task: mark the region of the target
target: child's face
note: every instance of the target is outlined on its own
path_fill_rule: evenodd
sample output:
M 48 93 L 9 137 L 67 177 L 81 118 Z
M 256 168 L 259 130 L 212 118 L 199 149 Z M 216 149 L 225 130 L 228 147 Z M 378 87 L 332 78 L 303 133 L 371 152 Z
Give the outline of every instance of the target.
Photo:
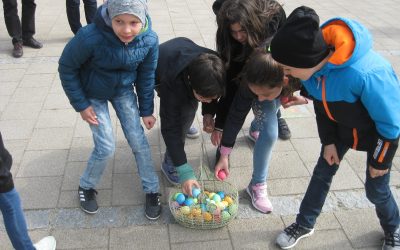
M 208 97 L 204 97 L 198 94 L 197 94 L 195 90 L 193 90 L 194 97 L 200 102 L 205 103 L 211 103 L 213 100 L 218 98 L 218 96 Z
M 131 42 L 140 32 L 143 26 L 139 19 L 135 16 L 130 14 L 122 14 L 115 16 L 112 20 L 112 27 L 114 32 L 117 36 L 122 42 L 127 43 Z
M 265 100 L 271 101 L 277 98 L 281 94 L 283 86 L 276 87 L 272 88 L 270 88 L 266 86 L 261 86 L 249 84 L 248 86 L 253 93 L 258 96 L 257 97 L 258 101 L 262 102 L 263 101 L 267 101 Z
M 289 75 L 302 80 L 308 80 L 313 74 L 315 70 L 312 68 L 296 68 L 282 64 L 279 64 L 282 66 L 285 75 Z
M 242 44 L 246 44 L 248 39 L 248 35 L 246 30 L 238 23 L 233 23 L 235 24 L 231 24 L 230 27 L 231 36 L 237 41 Z

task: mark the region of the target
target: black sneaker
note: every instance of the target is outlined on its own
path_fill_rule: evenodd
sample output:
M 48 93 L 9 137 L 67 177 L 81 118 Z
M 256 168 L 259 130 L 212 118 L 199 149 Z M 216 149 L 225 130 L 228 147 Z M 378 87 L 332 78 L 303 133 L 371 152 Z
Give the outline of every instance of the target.
M 12 53 L 13 57 L 18 58 L 22 57 L 23 53 L 22 43 L 20 42 L 15 42 L 17 43 L 13 44 L 13 51 Z
M 80 205 L 81 209 L 87 213 L 92 214 L 93 214 L 97 213 L 98 209 L 98 207 L 96 199 L 97 191 L 94 189 L 92 189 L 86 190 L 80 187 L 79 186 L 78 192 L 80 201 Z
M 23 45 L 26 46 L 36 49 L 39 49 L 43 47 L 43 44 L 38 41 L 32 37 L 31 38 L 23 39 Z
M 278 121 L 278 137 L 283 140 L 287 140 L 291 138 L 291 133 L 289 128 L 286 122 L 283 118 L 279 118 Z
M 399 250 L 400 248 L 400 229 L 398 228 L 394 231 L 396 232 L 391 232 L 385 233 L 384 244 L 383 242 L 382 250 Z
M 159 193 L 148 193 L 146 194 L 145 211 L 145 215 L 148 219 L 153 220 L 155 220 L 159 218 L 161 214 L 161 205 L 160 198 L 158 198 L 162 195 Z
M 314 230 L 315 229 L 310 229 L 303 227 L 296 223 L 294 223 L 288 227 L 284 229 L 284 231 L 279 234 L 276 240 L 276 243 L 280 248 L 285 249 L 289 249 L 295 246 L 299 240 L 305 237 L 311 236 L 313 234 Z

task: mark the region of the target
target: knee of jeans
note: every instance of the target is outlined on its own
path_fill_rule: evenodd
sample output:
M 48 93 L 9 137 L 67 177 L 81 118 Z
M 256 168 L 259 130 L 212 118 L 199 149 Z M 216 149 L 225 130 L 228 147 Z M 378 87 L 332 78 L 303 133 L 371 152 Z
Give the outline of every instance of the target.
M 95 148 L 95 150 L 94 150 L 98 158 L 105 159 L 110 157 L 114 154 L 115 150 L 115 146 L 113 145 L 109 145 L 107 146 L 103 145 L 99 148 Z
M 383 204 L 387 202 L 390 198 L 391 197 L 391 193 L 389 187 L 387 187 L 377 188 L 367 184 L 365 185 L 366 195 L 367 197 L 370 202 L 374 204 Z

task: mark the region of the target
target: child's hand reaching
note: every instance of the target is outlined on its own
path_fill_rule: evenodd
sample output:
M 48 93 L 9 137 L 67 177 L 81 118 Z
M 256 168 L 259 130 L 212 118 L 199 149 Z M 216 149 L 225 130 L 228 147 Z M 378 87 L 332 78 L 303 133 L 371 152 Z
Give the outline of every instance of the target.
M 89 107 L 82 111 L 80 111 L 80 116 L 81 114 L 82 119 L 91 125 L 99 125 L 99 123 L 97 119 L 97 116 L 92 106 L 89 106 Z
M 197 181 L 197 180 L 190 179 L 182 183 L 182 192 L 187 195 L 190 196 L 192 196 L 192 188 L 195 187 L 200 189 L 201 186 L 200 185 Z
M 150 116 L 142 117 L 142 120 L 146 128 L 149 130 L 153 127 L 156 121 L 156 118 L 152 115 Z
M 219 160 L 215 167 L 215 169 L 214 174 L 217 179 L 223 181 L 218 175 L 219 171 L 224 170 L 226 175 L 225 179 L 226 178 L 229 176 L 229 159 L 227 155 L 221 155 Z
M 203 117 L 203 131 L 208 132 L 206 133 L 210 133 L 214 131 L 214 128 L 215 122 L 212 115 L 208 114 L 205 114 Z
M 282 107 L 285 108 L 287 108 L 291 106 L 298 105 L 307 104 L 308 102 L 308 101 L 305 97 L 301 96 L 293 96 L 285 97 L 285 96 L 280 98 Z
M 221 140 L 222 136 L 222 132 L 218 130 L 214 130 L 211 135 L 211 141 L 214 146 L 216 146 L 220 145 Z

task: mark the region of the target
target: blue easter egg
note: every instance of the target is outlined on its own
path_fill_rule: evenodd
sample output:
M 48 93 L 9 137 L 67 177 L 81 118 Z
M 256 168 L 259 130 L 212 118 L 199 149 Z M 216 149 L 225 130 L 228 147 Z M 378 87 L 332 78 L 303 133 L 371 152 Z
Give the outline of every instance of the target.
M 180 193 L 176 198 L 176 201 L 181 205 L 185 202 L 186 198 L 185 198 L 184 194 Z
M 202 203 L 203 204 L 200 204 L 201 209 L 203 212 L 207 211 L 207 207 L 206 204 Z
M 194 203 L 193 198 L 187 198 L 184 202 L 184 203 L 186 206 L 190 206 Z
M 192 188 L 192 196 L 196 198 L 197 198 L 200 193 L 201 193 L 201 190 L 197 188 Z
M 224 199 L 225 195 L 225 193 L 221 191 L 217 192 L 217 194 L 221 197 L 219 198 Z

